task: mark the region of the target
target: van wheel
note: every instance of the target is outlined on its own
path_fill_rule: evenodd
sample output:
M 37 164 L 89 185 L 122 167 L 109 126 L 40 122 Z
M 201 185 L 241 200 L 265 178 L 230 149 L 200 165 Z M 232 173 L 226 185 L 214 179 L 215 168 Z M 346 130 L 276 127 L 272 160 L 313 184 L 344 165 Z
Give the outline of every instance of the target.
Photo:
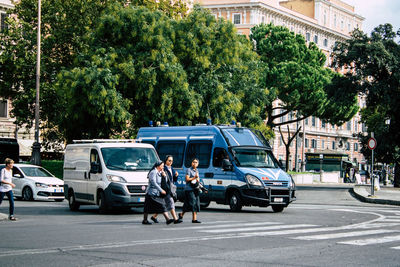
M 273 205 L 272 208 L 274 212 L 279 213 L 277 212 L 282 212 L 284 210 L 284 206 L 278 205 Z
M 235 191 L 231 193 L 229 199 L 230 210 L 236 212 L 240 211 L 242 208 L 242 201 L 240 195 L 237 191 Z
M 108 208 L 107 206 L 106 199 L 105 195 L 103 191 L 101 191 L 98 196 L 98 200 L 99 212 L 100 214 L 104 214 L 108 212 Z
M 24 188 L 22 194 L 23 200 L 28 201 L 32 201 L 33 199 L 33 193 L 31 188 L 27 186 L 27 187 Z
M 74 194 L 73 190 L 72 192 L 71 190 L 68 195 L 68 201 L 69 207 L 71 211 L 77 211 L 79 209 L 80 205 L 76 200 Z

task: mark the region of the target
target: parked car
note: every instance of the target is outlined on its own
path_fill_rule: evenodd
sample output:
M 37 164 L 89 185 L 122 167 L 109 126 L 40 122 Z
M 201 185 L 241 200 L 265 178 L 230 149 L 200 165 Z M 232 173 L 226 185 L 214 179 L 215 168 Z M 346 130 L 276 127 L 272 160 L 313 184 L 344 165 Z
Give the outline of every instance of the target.
M 64 201 L 64 190 L 63 188 L 64 184 L 63 180 L 57 178 L 45 169 L 39 166 L 27 164 L 14 164 L 13 171 L 13 182 L 16 186 L 13 189 L 14 196 L 18 199 L 23 199 L 28 201 L 33 200 L 49 200 L 53 199 L 58 202 Z M 6 166 L 3 164 L 0 165 L 0 170 Z

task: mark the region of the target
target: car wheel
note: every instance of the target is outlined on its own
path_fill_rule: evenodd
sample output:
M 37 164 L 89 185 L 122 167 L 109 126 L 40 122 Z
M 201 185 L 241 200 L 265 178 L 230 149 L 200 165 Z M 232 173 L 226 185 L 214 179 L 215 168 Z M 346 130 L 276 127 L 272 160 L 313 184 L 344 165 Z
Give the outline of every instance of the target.
M 27 187 L 24 188 L 22 194 L 23 200 L 28 201 L 32 201 L 33 199 L 33 193 L 31 188 L 27 186 Z
M 80 205 L 76 200 L 74 194 L 75 193 L 71 190 L 68 195 L 68 201 L 69 207 L 71 211 L 77 211 L 79 209 Z
M 233 211 L 237 212 L 241 210 L 242 208 L 242 201 L 240 195 L 237 191 L 235 191 L 231 193 L 229 199 L 230 210 Z
M 102 190 L 99 194 L 98 199 L 99 213 L 104 214 L 108 212 L 108 209 L 106 201 L 105 193 Z
M 273 205 L 272 208 L 274 212 L 279 213 L 277 212 L 282 212 L 284 210 L 284 206 L 278 205 Z

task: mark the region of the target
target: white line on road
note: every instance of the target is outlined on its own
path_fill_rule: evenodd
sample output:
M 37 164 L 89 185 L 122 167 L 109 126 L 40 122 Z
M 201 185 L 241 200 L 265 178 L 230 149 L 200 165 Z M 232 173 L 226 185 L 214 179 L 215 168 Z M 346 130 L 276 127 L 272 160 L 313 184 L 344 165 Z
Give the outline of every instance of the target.
M 167 231 L 174 230 L 172 231 L 181 230 L 192 230 L 210 228 L 217 228 L 236 227 L 250 226 L 261 225 L 265 225 L 282 224 L 278 222 L 260 222 L 258 223 L 250 223 L 232 224 L 213 225 L 189 226 L 187 227 L 171 228 L 166 228 L 162 230 L 169 230 Z
M 337 243 L 341 244 L 356 245 L 360 246 L 385 243 L 391 242 L 398 241 L 400 240 L 400 235 L 395 235 L 397 236 L 389 236 L 378 238 L 371 238 L 367 239 L 355 240 L 339 242 Z
M 309 236 L 302 236 L 293 238 L 293 239 L 302 240 L 322 240 L 340 238 L 344 238 L 358 236 L 370 235 L 377 234 L 390 233 L 394 232 L 398 232 L 400 231 L 387 230 L 383 229 L 379 229 L 377 230 L 368 230 L 353 232 L 347 232 L 337 233 L 325 234 Z
M 252 231 L 267 230 L 275 230 L 292 228 L 311 227 L 317 227 L 317 225 L 305 224 L 299 224 L 295 225 L 277 225 L 273 226 L 253 227 L 238 228 L 220 229 L 206 230 L 202 230 L 199 232 L 212 233 L 219 233 L 238 232 Z

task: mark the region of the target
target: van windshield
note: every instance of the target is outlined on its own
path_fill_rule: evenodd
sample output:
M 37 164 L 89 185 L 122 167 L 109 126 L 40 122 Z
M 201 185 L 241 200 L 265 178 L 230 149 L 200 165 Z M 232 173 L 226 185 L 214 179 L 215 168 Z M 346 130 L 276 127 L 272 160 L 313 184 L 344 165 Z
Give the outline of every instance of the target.
M 278 168 L 278 164 L 271 151 L 265 149 L 255 148 L 232 148 L 233 156 L 234 154 L 238 166 L 243 167 L 247 167 L 268 168 Z
M 144 170 L 150 170 L 154 164 L 158 159 L 154 149 L 148 148 L 118 147 L 110 147 L 108 148 L 101 148 L 101 151 L 106 167 L 111 170 L 129 171 Z

